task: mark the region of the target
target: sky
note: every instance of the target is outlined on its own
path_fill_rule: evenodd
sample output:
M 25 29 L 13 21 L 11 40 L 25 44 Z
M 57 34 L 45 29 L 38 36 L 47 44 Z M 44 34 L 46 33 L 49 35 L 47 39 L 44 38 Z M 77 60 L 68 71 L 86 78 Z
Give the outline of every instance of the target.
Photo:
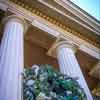
M 87 12 L 94 17 L 100 21 L 100 0 L 70 0 L 73 2 L 81 8 Z

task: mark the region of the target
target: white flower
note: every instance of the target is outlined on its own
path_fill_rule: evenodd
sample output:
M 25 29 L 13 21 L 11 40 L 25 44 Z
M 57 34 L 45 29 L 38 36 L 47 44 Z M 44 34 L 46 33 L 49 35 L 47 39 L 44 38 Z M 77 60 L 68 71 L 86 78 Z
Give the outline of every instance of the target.
M 51 100 L 51 97 L 48 97 L 43 93 L 41 91 L 36 100 Z
M 56 97 L 56 93 L 55 93 L 51 91 L 50 94 L 52 97 Z
M 72 93 L 72 91 L 66 91 L 67 95 L 73 94 Z
M 28 91 L 25 93 L 28 95 L 31 93 Z
M 45 100 L 45 94 L 41 92 L 40 91 L 39 95 L 38 95 L 36 100 Z
M 39 66 L 38 65 L 34 65 L 33 64 L 32 69 L 36 70 L 35 71 L 36 77 L 37 75 L 39 70 Z
M 29 86 L 30 86 L 34 84 L 35 81 L 33 80 L 27 80 L 29 81 L 25 84 Z

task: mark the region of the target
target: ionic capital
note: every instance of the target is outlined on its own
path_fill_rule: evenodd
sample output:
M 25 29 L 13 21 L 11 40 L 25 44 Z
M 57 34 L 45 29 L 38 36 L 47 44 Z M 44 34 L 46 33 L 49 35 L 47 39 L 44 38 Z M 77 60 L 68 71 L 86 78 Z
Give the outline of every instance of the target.
M 58 50 L 61 50 L 63 48 L 70 48 L 75 54 L 76 52 L 78 47 L 76 45 L 69 41 L 59 41 L 55 43 L 54 44 L 50 49 L 49 48 L 48 55 L 51 56 L 56 57 L 57 55 Z
M 73 42 L 67 41 L 60 41 L 62 42 L 58 42 L 56 45 L 56 50 L 64 48 L 69 48 L 75 53 L 77 50 L 77 46 L 72 43 Z
M 28 26 L 27 22 L 24 20 L 25 19 L 20 16 L 16 15 L 11 15 L 6 17 L 5 17 L 2 22 L 3 24 L 4 25 L 8 23 L 9 22 L 17 22 L 23 25 L 24 29 L 24 34 L 26 32 L 28 28 Z

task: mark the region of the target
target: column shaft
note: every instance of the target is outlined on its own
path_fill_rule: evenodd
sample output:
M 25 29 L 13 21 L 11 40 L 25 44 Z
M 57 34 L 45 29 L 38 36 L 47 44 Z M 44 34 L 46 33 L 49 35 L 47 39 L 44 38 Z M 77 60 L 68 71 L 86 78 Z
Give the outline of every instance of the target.
M 58 61 L 60 68 L 61 73 L 67 75 L 69 75 L 71 77 L 76 78 L 74 77 L 78 78 L 78 82 L 80 85 L 84 90 L 86 94 L 87 98 L 87 100 L 93 100 L 90 92 L 86 82 L 82 73 L 80 67 L 74 54 L 74 50 L 73 52 L 72 48 L 60 47 L 60 45 L 57 49 L 57 55 Z
M 1 43 L 0 54 L 0 100 L 21 100 L 21 74 L 23 70 L 23 65 L 24 67 L 23 62 L 23 33 L 24 29 L 23 24 L 15 20 L 11 20 L 11 18 L 6 24 L 5 26 L 3 38 Z

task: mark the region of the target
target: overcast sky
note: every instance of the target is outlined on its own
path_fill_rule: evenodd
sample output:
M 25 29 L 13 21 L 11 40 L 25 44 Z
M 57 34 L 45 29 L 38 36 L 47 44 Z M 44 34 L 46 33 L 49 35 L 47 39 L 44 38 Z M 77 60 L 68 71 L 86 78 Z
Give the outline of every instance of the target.
M 100 21 L 100 0 L 70 0 L 72 1 L 77 5 L 86 11 Z

